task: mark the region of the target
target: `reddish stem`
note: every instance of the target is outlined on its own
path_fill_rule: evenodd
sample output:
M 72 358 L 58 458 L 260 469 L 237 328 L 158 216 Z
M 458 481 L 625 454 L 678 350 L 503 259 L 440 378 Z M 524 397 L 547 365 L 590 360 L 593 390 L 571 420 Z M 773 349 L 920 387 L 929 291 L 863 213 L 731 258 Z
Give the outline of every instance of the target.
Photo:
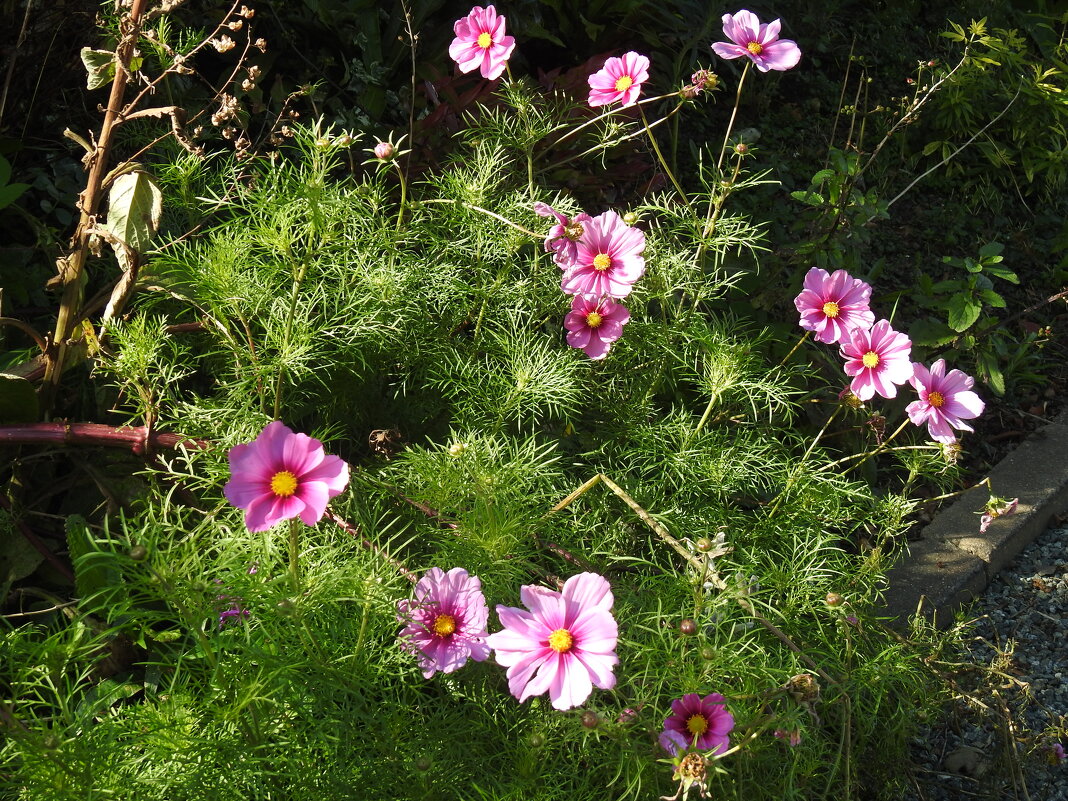
M 110 447 L 129 447 L 134 455 L 143 456 L 159 449 L 175 448 L 180 446 L 198 450 L 206 449 L 211 445 L 208 441 L 191 438 L 181 434 L 151 432 L 146 426 L 118 428 L 102 424 L 88 423 L 36 423 L 32 424 L 0 426 L 0 446 L 11 444 L 61 444 L 92 445 Z

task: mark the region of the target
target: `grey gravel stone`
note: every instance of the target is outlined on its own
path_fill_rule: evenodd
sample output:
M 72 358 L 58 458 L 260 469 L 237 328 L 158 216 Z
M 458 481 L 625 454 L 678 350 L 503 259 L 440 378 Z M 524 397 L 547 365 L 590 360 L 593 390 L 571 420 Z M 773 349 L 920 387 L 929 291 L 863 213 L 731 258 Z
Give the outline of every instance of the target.
M 924 728 L 913 741 L 913 786 L 904 801 L 956 801 L 960 799 L 1011 799 L 1028 797 L 1034 801 L 1068 801 L 1068 760 L 1055 767 L 1048 762 L 1050 746 L 1057 741 L 1068 747 L 1068 689 L 1063 678 L 1068 666 L 1068 525 L 1052 527 L 1024 550 L 994 578 L 970 611 L 977 620 L 971 637 L 967 638 L 961 661 L 988 666 L 995 662 L 1004 675 L 998 690 L 1013 714 L 1016 737 L 1007 737 L 1004 714 L 998 714 L 999 701 L 992 694 L 980 699 L 993 711 L 983 712 L 958 701 L 951 705 L 944 720 Z M 979 775 L 958 775 L 952 771 L 960 754 L 967 754 L 989 767 Z M 962 671 L 963 682 L 969 671 Z

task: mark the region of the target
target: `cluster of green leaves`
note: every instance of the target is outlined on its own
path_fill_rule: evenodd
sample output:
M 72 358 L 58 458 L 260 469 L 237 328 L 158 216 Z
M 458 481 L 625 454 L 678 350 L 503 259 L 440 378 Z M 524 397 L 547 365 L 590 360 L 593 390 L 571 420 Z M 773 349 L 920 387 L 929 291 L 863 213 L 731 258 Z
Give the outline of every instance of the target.
M 552 125 L 507 125 L 490 115 L 442 169 L 411 188 L 404 207 L 389 169 L 356 180 L 339 173 L 350 140 L 318 125 L 301 128 L 285 158 L 244 161 L 175 159 L 155 168 L 164 197 L 164 242 L 143 269 L 141 301 L 113 331 L 97 363 L 128 420 L 211 440 L 211 448 L 161 456 L 142 476 L 143 493 L 129 512 L 67 528 L 78 577 L 78 603 L 3 631 L 0 681 L 9 696 L 0 763 L 23 799 L 241 799 L 250 797 L 566 799 L 644 798 L 673 789 L 656 737 L 672 700 L 690 692 L 723 692 L 737 721 L 734 752 L 710 781 L 719 798 L 848 797 L 861 783 L 893 798 L 916 711 L 934 703 L 939 687 L 917 655 L 934 644 L 925 633 L 908 642 L 888 635 L 875 616 L 888 553 L 907 525 L 912 503 L 903 492 L 880 497 L 792 425 L 804 415 L 826 424 L 837 399 L 808 369 L 777 363 L 766 333 L 726 313 L 740 269 L 753 266 L 762 245 L 759 223 L 729 211 L 706 233 L 704 204 L 725 200 L 718 174 L 701 168 L 706 197 L 652 197 L 641 210 L 647 271 L 625 302 L 633 317 L 606 361 L 593 362 L 565 343 L 559 269 L 525 229 L 546 230 L 533 202 L 574 205 L 535 183 L 525 157 Z M 519 705 L 493 661 L 427 680 L 397 642 L 396 603 L 411 592 L 395 563 L 413 571 L 460 566 L 479 576 L 490 604 L 518 605 L 519 588 L 593 569 L 611 581 L 620 633 L 617 686 L 588 700 L 601 725 L 588 729 L 578 711 L 556 713 L 543 697 Z M 284 538 L 276 531 L 251 535 L 223 497 L 229 446 L 251 440 L 270 418 L 322 438 L 353 465 L 350 489 L 332 503 L 351 531 L 326 520 L 300 533 L 300 591 L 291 584 Z M 936 448 L 918 446 L 906 469 L 948 487 L 955 478 Z M 823 696 L 799 705 L 786 686 L 799 673 L 818 674 Z M 370 431 L 396 428 L 402 444 L 376 455 L 367 444 Z M 536 106 L 534 89 L 514 82 L 502 97 L 518 109 Z M 790 749 L 770 732 L 800 728 L 803 744 Z M 249 613 L 221 627 L 219 613 L 236 601 Z M 727 551 L 712 561 L 696 543 L 722 540 Z M 608 477 L 565 505 L 563 500 L 598 475 Z M 746 170 L 734 191 L 764 179 Z M 191 219 L 205 222 L 192 236 L 181 225 Z M 845 605 L 824 603 L 830 591 L 845 596 Z

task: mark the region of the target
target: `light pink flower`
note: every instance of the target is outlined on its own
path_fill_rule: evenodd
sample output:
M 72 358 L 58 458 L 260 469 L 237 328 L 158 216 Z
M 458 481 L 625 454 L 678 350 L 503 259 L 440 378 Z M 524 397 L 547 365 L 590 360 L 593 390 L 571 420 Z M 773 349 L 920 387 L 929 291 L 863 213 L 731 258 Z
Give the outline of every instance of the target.
M 415 601 L 403 600 L 398 602 L 397 621 L 408 624 L 398 635 L 403 649 L 417 655 L 425 678 L 431 678 L 435 672 L 451 673 L 464 665 L 468 658 L 482 662 L 489 656 L 490 650 L 486 643 L 488 616 L 488 608 L 481 589 L 480 579 L 467 573 L 463 568 L 453 568 L 446 573 L 436 567 L 428 570 L 415 586 Z
M 1019 499 L 1015 498 L 1010 501 L 994 497 L 988 503 L 981 518 L 979 532 L 985 533 L 993 521 L 998 518 L 1012 515 L 1017 511 Z
M 729 732 L 734 728 L 734 718 L 726 708 L 724 697 L 718 693 L 712 693 L 702 698 L 692 692 L 671 703 L 672 714 L 664 720 L 664 728 L 659 737 L 659 744 L 673 756 L 692 748 L 699 751 L 710 751 L 714 754 L 729 749 Z
M 321 442 L 302 433 L 295 433 L 279 420 L 268 424 L 254 441 L 236 446 L 229 451 L 231 478 L 224 488 L 224 495 L 231 504 L 245 510 L 245 522 L 250 531 L 257 532 L 267 530 L 282 520 L 298 517 L 307 525 L 315 525 L 324 515 L 329 500 L 342 492 L 348 483 L 348 465 L 337 456 L 326 455 Z
M 638 100 L 642 83 L 649 79 L 648 70 L 651 61 L 645 56 L 631 50 L 620 57 L 611 57 L 607 59 L 602 69 L 588 77 L 588 83 L 590 87 L 588 102 L 592 108 L 618 102 L 624 107 L 632 105 Z
M 800 314 L 800 327 L 815 332 L 815 338 L 822 343 L 830 344 L 847 340 L 849 332 L 856 328 L 869 329 L 874 322 L 874 315 L 869 309 L 871 286 L 859 279 L 854 279 L 845 270 L 837 270 L 830 274 L 818 267 L 812 267 L 805 276 L 803 290 L 795 299 L 795 306 Z
M 577 242 L 583 235 L 585 231 L 585 225 L 592 220 L 589 214 L 581 212 L 571 219 L 542 202 L 535 202 L 534 207 L 535 212 L 542 217 L 555 217 L 556 223 L 547 234 L 544 244 L 545 251 L 554 253 L 553 260 L 561 269 L 566 270 L 574 264 L 577 256 Z
M 955 369 L 946 374 L 944 359 L 933 362 L 929 372 L 921 363 L 913 363 L 914 373 L 910 382 L 921 398 L 909 404 L 906 409 L 910 420 L 919 427 L 926 422 L 932 439 L 948 444 L 957 440 L 953 430 L 974 431 L 964 420 L 976 418 L 984 412 L 985 405 L 975 392 L 971 391 L 973 378 Z
M 498 78 L 505 70 L 507 61 L 515 46 L 514 38 L 505 34 L 505 17 L 497 15 L 493 5 L 489 5 L 484 9 L 479 6 L 473 7 L 468 16 L 454 22 L 455 38 L 450 45 L 449 54 L 464 74 L 479 68 L 482 76 L 490 80 Z
M 800 744 L 801 740 L 800 729 L 783 730 L 785 729 L 775 729 L 773 735 L 778 739 L 786 741 L 790 747 L 795 747 Z
M 568 330 L 567 341 L 571 347 L 583 349 L 588 357 L 594 360 L 601 360 L 607 355 L 612 343 L 622 335 L 622 326 L 629 322 L 630 314 L 626 308 L 607 298 L 595 299 L 579 295 L 573 299 L 571 311 L 565 316 L 564 327 Z
M 849 389 L 862 401 L 867 401 L 877 393 L 886 398 L 894 398 L 896 394 L 896 384 L 903 384 L 913 376 L 913 366 L 910 360 L 911 342 L 905 334 L 894 331 L 887 320 L 879 320 L 870 330 L 852 329 L 849 340 L 841 345 L 841 355 L 847 360 L 844 368 L 847 375 L 853 376 Z
M 631 292 L 632 284 L 644 274 L 645 262 L 641 255 L 645 246 L 645 235 L 638 229 L 626 225 L 617 213 L 607 211 L 585 223 L 585 232 L 578 241 L 575 262 L 565 273 L 560 285 L 565 294 L 588 296 L 598 298 L 605 295 L 615 298 L 624 298 Z
M 780 38 L 781 21 L 777 19 L 768 24 L 761 24 L 756 15 L 747 10 L 742 10 L 733 15 L 725 14 L 722 18 L 724 33 L 731 42 L 718 42 L 711 45 L 715 53 L 725 59 L 732 59 L 747 56 L 762 73 L 771 70 L 784 71 L 796 66 L 800 59 L 802 53 L 794 41 Z
M 564 710 L 583 704 L 595 686 L 608 690 L 615 686 L 614 666 L 619 662 L 615 652 L 618 633 L 617 624 L 610 610 L 614 599 L 608 581 L 597 573 L 583 573 L 567 579 L 561 593 L 531 585 L 521 587 L 521 601 L 531 611 L 498 605 L 496 609 L 504 629 L 489 636 L 487 642 L 494 651 L 498 663 L 506 667 L 510 691 L 520 702 L 548 691 L 553 708 Z

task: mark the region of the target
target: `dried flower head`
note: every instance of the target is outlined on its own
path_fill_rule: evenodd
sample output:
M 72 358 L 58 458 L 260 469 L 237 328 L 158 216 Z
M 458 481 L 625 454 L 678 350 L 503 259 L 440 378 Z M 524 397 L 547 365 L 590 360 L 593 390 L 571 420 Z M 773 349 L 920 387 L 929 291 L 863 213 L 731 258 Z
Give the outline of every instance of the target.
M 220 53 L 225 53 L 232 49 L 236 46 L 236 42 L 228 35 L 224 34 L 221 37 L 209 40 L 209 43 Z

